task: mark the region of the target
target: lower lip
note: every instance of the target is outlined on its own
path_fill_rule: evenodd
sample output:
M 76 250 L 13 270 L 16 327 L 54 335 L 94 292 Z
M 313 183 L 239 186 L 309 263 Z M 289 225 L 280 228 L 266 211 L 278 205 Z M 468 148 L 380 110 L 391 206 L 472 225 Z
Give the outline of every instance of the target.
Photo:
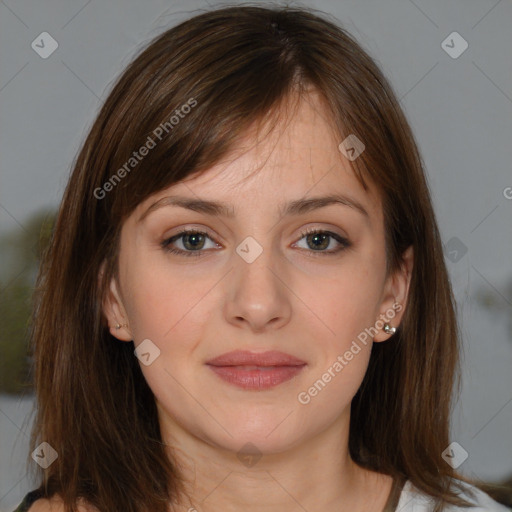
M 242 366 L 218 366 L 208 365 L 218 376 L 227 382 L 244 389 L 251 390 L 259 390 L 268 389 L 289 380 L 299 373 L 304 368 L 305 364 L 300 366 L 283 366 L 261 367 L 254 369 L 247 369 Z

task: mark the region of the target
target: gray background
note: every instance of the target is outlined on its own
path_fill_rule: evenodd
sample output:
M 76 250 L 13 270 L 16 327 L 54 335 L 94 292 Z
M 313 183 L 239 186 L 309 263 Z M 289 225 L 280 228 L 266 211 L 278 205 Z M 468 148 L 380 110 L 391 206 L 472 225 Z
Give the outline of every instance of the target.
M 464 342 L 463 393 L 454 413 L 452 440 L 457 441 L 470 455 L 458 470 L 488 480 L 501 480 L 512 473 L 512 349 L 511 330 L 512 276 L 511 251 L 512 176 L 510 165 L 512 158 L 512 6 L 510 0 L 444 0 L 326 1 L 302 2 L 335 15 L 376 60 L 391 81 L 412 126 L 424 158 L 458 306 Z M 0 2 L 0 49 L 1 55 L 0 100 L 2 120 L 0 127 L 1 154 L 0 232 L 22 228 L 28 216 L 43 207 L 57 205 L 61 197 L 74 157 L 113 81 L 140 47 L 166 28 L 217 2 L 185 1 L 44 1 L 6 0 Z M 0 511 L 10 511 L 33 486 L 26 477 L 22 459 L 26 456 L 32 397 L 10 397 L 0 396 Z M 31 42 L 46 30 L 60 45 L 48 59 L 42 59 L 31 47 Z M 454 60 L 440 45 L 455 30 L 470 44 L 467 50 Z M 479 294 L 490 296 L 493 307 L 486 309 L 478 299 Z M 13 280 L 24 270 L 12 273 Z

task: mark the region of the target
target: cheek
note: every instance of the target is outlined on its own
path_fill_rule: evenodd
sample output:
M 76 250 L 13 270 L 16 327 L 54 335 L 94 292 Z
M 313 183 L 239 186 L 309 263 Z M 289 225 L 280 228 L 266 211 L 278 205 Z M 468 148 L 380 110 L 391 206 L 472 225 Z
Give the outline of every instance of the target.
M 355 268 L 347 267 L 327 281 L 317 281 L 316 291 L 308 296 L 307 304 L 310 310 L 316 312 L 319 318 L 307 312 L 303 315 L 304 327 L 315 346 L 315 363 L 311 370 L 311 374 L 297 398 L 300 404 L 306 404 L 303 413 L 334 421 L 342 408 L 347 407 L 360 387 L 367 369 L 371 352 L 373 335 L 365 330 L 373 326 L 377 318 L 375 314 L 380 290 L 375 284 L 376 276 L 374 270 L 368 270 L 360 265 Z
M 125 278 L 126 282 L 127 310 L 134 339 L 139 340 L 149 338 L 160 344 L 163 348 L 173 340 L 179 339 L 181 348 L 187 346 L 187 339 L 194 339 L 195 332 L 199 330 L 201 323 L 207 322 L 210 314 L 208 310 L 208 292 L 218 279 L 213 273 L 201 273 L 201 276 L 184 268 L 167 264 L 164 258 L 143 254 L 127 262 Z
M 381 291 L 381 274 L 378 267 L 369 260 L 365 261 L 363 257 L 356 256 L 340 265 L 337 269 L 333 266 L 330 273 L 319 278 L 313 279 L 309 276 L 301 278 L 296 285 L 297 295 L 302 298 L 316 324 L 322 326 L 322 330 L 317 332 L 324 334 L 326 339 L 333 339 L 332 343 L 339 349 L 365 329 L 373 326 L 378 317 L 378 313 Z

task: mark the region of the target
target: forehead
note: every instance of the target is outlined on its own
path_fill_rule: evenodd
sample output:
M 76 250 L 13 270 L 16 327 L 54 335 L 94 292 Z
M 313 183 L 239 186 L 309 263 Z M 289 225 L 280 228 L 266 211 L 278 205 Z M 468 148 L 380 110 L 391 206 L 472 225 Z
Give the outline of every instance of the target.
M 235 216 L 238 211 L 260 212 L 262 204 L 282 203 L 306 197 L 323 196 L 337 193 L 346 195 L 363 204 L 371 217 L 379 217 L 381 205 L 379 195 L 372 183 L 368 183 L 369 187 L 366 191 L 357 178 L 348 159 L 341 153 L 338 147 L 341 142 L 323 104 L 315 93 L 310 93 L 297 103 L 292 110 L 288 110 L 277 118 L 268 119 L 261 125 L 254 124 L 223 159 L 210 168 L 193 174 L 184 180 L 154 195 L 142 204 L 139 209 L 171 194 L 206 200 L 212 200 L 232 205 L 232 212 Z

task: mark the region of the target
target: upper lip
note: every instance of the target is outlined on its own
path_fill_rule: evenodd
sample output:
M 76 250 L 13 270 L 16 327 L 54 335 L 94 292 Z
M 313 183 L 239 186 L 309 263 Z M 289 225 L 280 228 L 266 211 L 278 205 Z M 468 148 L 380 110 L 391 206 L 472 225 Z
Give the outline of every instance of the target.
M 217 366 L 259 366 L 263 367 L 276 366 L 300 366 L 306 364 L 305 361 L 299 359 L 289 354 L 278 351 L 271 351 L 256 353 L 248 351 L 238 350 L 226 353 L 207 361 L 206 364 Z

